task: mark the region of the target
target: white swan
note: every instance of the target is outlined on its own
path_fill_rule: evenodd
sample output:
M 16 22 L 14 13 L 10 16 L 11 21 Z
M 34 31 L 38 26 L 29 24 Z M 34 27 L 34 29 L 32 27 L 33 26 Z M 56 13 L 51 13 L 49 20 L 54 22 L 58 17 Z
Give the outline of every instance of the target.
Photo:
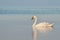
M 36 33 L 37 30 L 41 32 L 45 32 L 51 30 L 53 28 L 53 24 L 47 23 L 48 22 L 44 22 L 37 24 L 36 25 L 37 19 L 37 18 L 38 17 L 34 16 L 33 15 L 32 20 L 34 20 L 34 24 L 32 25 L 33 29 L 33 40 L 36 40 L 36 36 L 37 32 Z

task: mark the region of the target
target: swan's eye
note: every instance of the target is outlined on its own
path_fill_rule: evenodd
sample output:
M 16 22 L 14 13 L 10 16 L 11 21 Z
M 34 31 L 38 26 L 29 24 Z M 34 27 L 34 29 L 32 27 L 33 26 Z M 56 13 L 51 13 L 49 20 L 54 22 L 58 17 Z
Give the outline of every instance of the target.
M 32 21 L 34 18 L 35 17 L 32 17 Z

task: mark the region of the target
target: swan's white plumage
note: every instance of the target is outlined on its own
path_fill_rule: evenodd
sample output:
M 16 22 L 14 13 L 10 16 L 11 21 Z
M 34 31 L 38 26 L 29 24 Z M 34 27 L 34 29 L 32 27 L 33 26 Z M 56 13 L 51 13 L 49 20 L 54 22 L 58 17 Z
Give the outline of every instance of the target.
M 37 18 L 38 17 L 34 16 L 31 18 L 34 20 L 34 24 L 32 25 L 33 29 L 33 40 L 37 40 L 36 39 L 37 30 L 41 32 L 46 32 L 52 30 L 53 26 L 53 24 L 46 22 L 42 22 L 38 24 L 36 24 L 37 20 Z
M 38 17 L 34 16 L 31 18 L 35 21 L 33 25 L 33 30 L 36 30 L 44 32 L 51 30 L 53 26 L 53 24 L 46 22 L 42 22 L 38 24 L 36 24 L 37 20 L 37 18 Z
M 47 22 L 41 22 L 43 23 L 36 24 L 36 29 L 41 32 L 46 32 L 52 29 L 53 26 L 54 25 Z

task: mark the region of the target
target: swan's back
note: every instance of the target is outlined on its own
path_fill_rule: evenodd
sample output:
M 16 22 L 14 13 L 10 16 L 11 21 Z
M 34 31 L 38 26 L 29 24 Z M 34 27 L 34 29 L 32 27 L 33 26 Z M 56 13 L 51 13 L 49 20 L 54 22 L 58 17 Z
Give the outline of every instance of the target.
M 36 25 L 37 30 L 44 32 L 43 31 L 45 32 L 51 30 L 53 26 L 54 25 L 46 22 L 43 22 Z

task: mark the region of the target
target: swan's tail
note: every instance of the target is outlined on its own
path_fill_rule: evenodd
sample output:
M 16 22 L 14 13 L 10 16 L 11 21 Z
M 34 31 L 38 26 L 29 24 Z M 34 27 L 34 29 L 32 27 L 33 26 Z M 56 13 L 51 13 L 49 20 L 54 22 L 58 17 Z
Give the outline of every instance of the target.
M 53 28 L 54 23 L 50 24 L 49 26 Z

